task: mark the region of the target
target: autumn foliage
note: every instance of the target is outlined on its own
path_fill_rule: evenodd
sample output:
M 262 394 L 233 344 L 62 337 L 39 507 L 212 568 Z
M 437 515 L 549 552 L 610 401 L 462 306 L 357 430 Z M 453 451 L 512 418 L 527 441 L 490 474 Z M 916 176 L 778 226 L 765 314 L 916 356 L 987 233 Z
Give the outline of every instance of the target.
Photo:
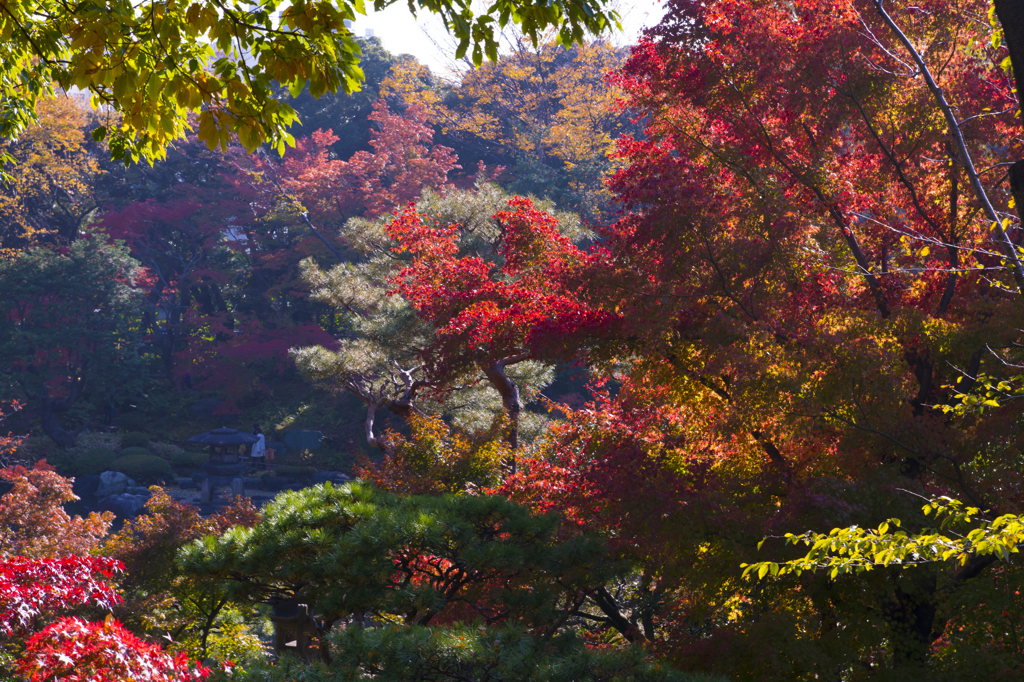
M 66 503 L 78 499 L 72 491 L 71 481 L 59 474 L 43 460 L 28 469 L 20 465 L 0 470 L 0 477 L 14 485 L 0 500 L 0 555 L 8 557 L 16 556 L 33 558 L 87 556 L 95 550 L 106 535 L 115 515 L 109 512 L 91 513 L 86 518 L 69 516 L 62 506 Z
M 0 669 L 17 673 L 27 680 L 143 680 L 156 682 L 204 679 L 210 671 L 189 662 L 184 655 L 165 654 L 159 645 L 142 641 L 108 614 L 123 602 L 116 585 L 124 572 L 124 564 L 116 558 L 93 555 L 113 520 L 110 513 L 92 514 L 86 519 L 68 516 L 61 505 L 77 498 L 71 491 L 71 483 L 42 461 L 30 470 L 20 466 L 3 469 L 0 474 L 14 485 L 0 500 L 0 531 L 2 538 L 0 561 Z M 90 622 L 75 613 L 108 612 L 105 620 Z
M 122 568 L 120 562 L 108 558 L 72 556 L 60 559 L 28 559 L 16 557 L 0 561 L 0 625 L 5 651 L 0 656 L 0 665 L 7 665 L 7 651 L 14 651 L 16 672 L 27 679 L 39 682 L 53 680 L 102 680 L 111 682 L 128 679 L 156 682 L 203 679 L 209 675 L 209 669 L 192 664 L 183 654 L 171 655 L 164 653 L 159 645 L 142 641 L 110 616 L 100 622 L 90 622 L 76 616 L 57 617 L 80 606 L 110 610 L 120 599 L 111 582 Z
M 354 215 L 378 216 L 417 198 L 424 188 L 438 188 L 447 184 L 449 172 L 460 167 L 450 148 L 432 144 L 434 133 L 428 112 L 421 106 L 411 105 L 401 113 L 392 112 L 385 100 L 377 100 L 368 119 L 377 126 L 371 129 L 371 152 L 359 151 L 347 160 L 329 158 L 328 148 L 338 139 L 331 130 L 315 132 L 310 138 L 302 140 L 283 160 L 279 169 L 282 189 L 295 195 L 317 220 L 329 220 L 336 223 Z M 271 169 L 262 163 L 258 168 L 265 171 Z
M 492 588 L 501 580 L 529 623 L 580 633 L 592 647 L 626 648 L 739 680 L 1017 679 L 1024 668 L 1024 573 L 1016 563 L 1017 535 L 998 547 L 984 538 L 995 518 L 1018 519 L 1024 500 L 1022 467 L 1024 183 L 1017 73 L 1024 73 L 1024 12 L 1007 0 L 842 0 L 667 0 L 663 21 L 625 55 L 600 41 L 572 48 L 516 41 L 498 60 L 442 85 L 415 63 L 398 64 L 373 108 L 371 149 L 340 159 L 330 152 L 339 138 L 325 126 L 279 159 L 233 151 L 204 190 L 183 181 L 185 195 L 107 212 L 102 228 L 144 263 L 136 283 L 147 351 L 176 388 L 225 390 L 221 413 L 241 411 L 234 398 L 269 392 L 292 358 L 322 389 L 355 396 L 366 405 L 365 442 L 383 453 L 357 473 L 388 493 L 360 484 L 283 495 L 263 518 L 247 507 L 208 520 L 155 490 L 147 515 L 108 541 L 107 550 L 128 565 L 129 604 L 147 604 L 160 626 L 204 641 L 226 600 L 218 581 L 232 580 L 249 599 L 310 598 L 323 607 L 317 637 L 366 651 L 416 652 L 411 642 L 448 646 L 416 626 L 503 622 Z M 0 504 L 4 548 L 34 558 L 87 554 L 98 542 L 102 520 L 70 520 L 57 512 L 68 491 L 46 470 L 9 469 L 15 497 Z M 481 556 L 505 557 L 490 514 L 498 508 L 546 530 L 532 584 L 504 564 L 484 576 L 461 553 L 419 534 L 421 513 L 454 528 L 472 518 Z M 614 569 L 573 567 L 601 581 L 566 583 L 546 562 L 553 547 L 595 541 Z M 955 544 L 956 552 L 862 553 L 862 571 L 815 572 L 859 542 L 905 541 Z M 471 156 L 508 165 L 505 188 L 542 197 L 511 196 L 483 181 L 456 191 L 458 158 L 435 138 Z M 959 539 L 945 538 L 919 500 L 960 500 L 976 510 Z M 67 342 L 18 360 L 27 397 L 31 368 L 70 361 Z M 371 635 L 327 633 L 366 614 L 405 621 Z M 85 367 L 32 391 L 60 405 Z M 594 219 L 585 230 L 542 202 L 545 195 Z M 10 307 L 6 330 L 19 339 L 34 309 Z M 574 399 L 539 391 L 585 374 Z M 454 426 L 468 413 L 494 420 L 478 435 Z M 783 538 L 806 530 L 813 561 Z M 70 640 L 103 628 L 61 620 Z M 202 546 L 196 541 L 233 523 L 247 527 Z M 403 423 L 389 431 L 373 420 L 387 411 Z M 367 655 L 350 666 L 385 677 Z M 526 416 L 548 425 L 521 437 Z M 18 217 L 17 239 L 34 238 Z
M 618 86 L 607 83 L 605 76 L 624 62 L 626 51 L 600 39 L 567 48 L 551 41 L 534 44 L 520 36 L 509 36 L 509 49 L 495 60 L 468 71 L 457 82 L 432 84 L 424 66 L 412 62 L 398 63 L 382 84 L 382 93 L 405 104 L 424 108 L 466 161 L 478 160 L 507 169 L 509 191 L 556 199 L 560 205 L 595 219 L 608 209 L 610 195 L 603 183 L 617 163 L 610 155 L 620 134 L 632 128 L 630 114 L 616 103 L 625 94 Z
M 355 468 L 354 473 L 360 478 L 384 490 L 411 495 L 436 494 L 455 494 L 485 489 L 495 484 L 500 476 L 501 463 L 511 456 L 509 449 L 494 433 L 470 434 L 448 425 L 440 418 L 413 413 L 409 419 L 411 438 L 391 430 L 383 436 L 385 447 L 382 459 L 376 462 L 366 459 Z
M 622 166 L 609 183 L 623 212 L 588 251 L 565 244 L 522 199 L 499 217 L 503 230 L 494 260 L 458 255 L 459 228 L 434 229 L 408 209 L 388 229 L 400 252 L 412 255 L 394 289 L 439 332 L 423 354 L 430 372 L 521 354 L 587 364 L 607 382 L 581 410 L 566 410 L 547 450 L 529 459 L 498 490 L 540 510 L 557 510 L 584 528 L 600 528 L 640 577 L 615 599 L 625 618 L 650 619 L 643 637 L 682 666 L 709 667 L 746 679 L 811 679 L 835 670 L 899 670 L 911 678 L 927 669 L 952 676 L 970 657 L 961 627 L 1003 652 L 991 668 L 1007 675 L 1022 664 L 988 625 L 971 619 L 962 594 L 997 596 L 977 581 L 984 560 L 954 570 L 880 571 L 859 581 L 747 584 L 736 570 L 768 535 L 763 551 L 786 552 L 773 538 L 786 529 L 862 525 L 895 516 L 927 528 L 912 494 L 967 497 L 983 508 L 1010 512 L 1024 503 L 1017 462 L 1020 403 L 1002 402 L 999 414 L 943 410 L 971 391 L 980 370 L 1016 381 L 1020 310 L 1015 199 L 995 173 L 1018 158 L 1016 106 L 1005 43 L 985 2 L 912 4 L 677 0 L 612 80 L 644 123 L 644 134 L 620 138 L 616 154 Z M 1004 586 L 1022 579 L 1007 567 Z
M 209 670 L 201 666 L 192 667 L 184 654 L 170 655 L 164 652 L 159 645 L 145 642 L 123 629 L 117 621 L 109 617 L 104 621 L 91 623 L 77 617 L 59 619 L 55 624 L 34 635 L 28 640 L 24 656 L 18 665 L 18 672 L 31 682 L 47 682 L 53 680 L 112 682 L 135 680 L 142 682 L 179 682 L 185 680 L 203 680 L 209 675 Z
M 98 204 L 93 179 L 101 171 L 98 160 L 87 147 L 86 129 L 90 115 L 80 100 L 66 95 L 41 99 L 36 106 L 38 124 L 30 127 L 16 140 L 8 140 L 0 144 L 0 152 L 9 154 L 18 169 L 0 193 L 0 218 L 5 226 L 0 232 L 0 251 L 45 243 L 67 244 L 76 239 Z
M 500 231 L 492 259 L 486 260 L 478 255 L 460 255 L 461 226 L 433 226 L 409 206 L 387 228 L 395 253 L 410 253 L 413 261 L 393 276 L 394 292 L 402 295 L 421 317 L 437 328 L 436 338 L 423 353 L 433 377 L 442 380 L 472 364 L 486 365 L 521 354 L 541 358 L 556 354 L 562 338 L 568 333 L 599 334 L 613 318 L 583 304 L 571 278 L 594 258 L 560 234 L 555 217 L 536 208 L 530 199 L 516 197 L 509 202 L 509 209 L 493 215 Z
M 70 556 L 57 559 L 30 559 L 15 556 L 4 560 L 0 569 L 0 579 L 3 601 L 0 624 L 6 636 L 23 635 L 42 617 L 80 606 L 91 605 L 108 610 L 121 599 L 110 583 L 123 568 L 119 562 L 110 558 Z
M 107 538 L 102 548 L 104 554 L 124 564 L 126 570 L 118 582 L 124 596 L 124 603 L 113 610 L 129 625 L 142 631 L 170 634 L 172 650 L 207 656 L 210 634 L 222 623 L 219 618 L 232 601 L 222 585 L 194 580 L 182 574 L 177 561 L 177 551 L 189 543 L 207 536 L 217 536 L 234 526 L 250 528 L 262 517 L 248 497 L 237 497 L 216 514 L 204 518 L 196 506 L 175 500 L 162 488 L 153 486 L 145 514 L 127 522 L 121 530 Z

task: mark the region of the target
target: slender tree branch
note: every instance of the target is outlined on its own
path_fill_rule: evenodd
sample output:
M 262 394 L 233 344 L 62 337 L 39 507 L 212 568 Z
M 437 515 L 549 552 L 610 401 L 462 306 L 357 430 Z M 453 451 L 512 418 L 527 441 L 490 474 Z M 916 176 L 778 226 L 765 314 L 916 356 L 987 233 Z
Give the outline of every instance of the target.
M 911 56 L 945 118 L 955 145 L 975 195 L 989 219 L 993 221 L 993 233 L 997 241 L 1003 248 L 1019 292 L 1024 293 L 1024 269 L 1018 256 L 1017 250 L 1002 226 L 1001 220 L 993 206 L 975 168 L 960 125 L 949 104 L 942 89 L 938 86 L 922 56 L 892 18 L 883 6 L 883 0 L 872 1 L 880 16 Z

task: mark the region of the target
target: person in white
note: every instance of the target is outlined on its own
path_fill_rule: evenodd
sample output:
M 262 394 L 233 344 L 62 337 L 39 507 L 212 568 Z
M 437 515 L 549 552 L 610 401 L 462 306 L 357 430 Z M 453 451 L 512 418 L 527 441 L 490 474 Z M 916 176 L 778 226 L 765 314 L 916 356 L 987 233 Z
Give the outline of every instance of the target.
M 266 465 L 265 461 L 266 445 L 265 437 L 259 425 L 254 425 L 253 435 L 257 435 L 257 440 L 252 446 L 250 456 L 253 460 L 255 469 L 265 469 Z

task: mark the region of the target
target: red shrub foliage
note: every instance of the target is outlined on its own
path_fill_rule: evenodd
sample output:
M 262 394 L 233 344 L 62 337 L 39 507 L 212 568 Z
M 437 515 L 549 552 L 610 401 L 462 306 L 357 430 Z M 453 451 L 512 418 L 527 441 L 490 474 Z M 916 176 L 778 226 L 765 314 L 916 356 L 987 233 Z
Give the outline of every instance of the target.
M 32 682 L 61 681 L 66 682 L 180 682 L 205 679 L 210 671 L 201 665 L 193 666 L 184 654 L 171 655 L 163 651 L 159 645 L 145 642 L 126 630 L 112 616 L 101 622 L 90 623 L 79 618 L 70 617 L 61 619 L 29 639 L 26 651 L 18 665 L 18 672 Z

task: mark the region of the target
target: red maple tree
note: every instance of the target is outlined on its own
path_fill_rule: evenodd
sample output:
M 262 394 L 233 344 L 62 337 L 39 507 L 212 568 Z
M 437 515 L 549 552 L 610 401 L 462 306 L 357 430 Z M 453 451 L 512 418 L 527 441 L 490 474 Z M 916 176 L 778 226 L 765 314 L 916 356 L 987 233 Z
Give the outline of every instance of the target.
M 510 419 L 509 442 L 514 449 L 518 442 L 517 422 L 521 411 L 520 389 L 505 371 L 508 366 L 531 359 L 546 360 L 566 353 L 565 339 L 605 334 L 615 317 L 584 303 L 574 279 L 580 270 L 590 265 L 594 257 L 581 250 L 559 232 L 557 219 L 536 207 L 530 199 L 515 197 L 509 201 L 509 209 L 493 215 L 500 233 L 489 256 L 460 254 L 461 225 L 433 225 L 410 205 L 386 227 L 396 253 L 409 253 L 413 260 L 393 277 L 394 293 L 399 294 L 436 330 L 432 341 L 422 351 L 427 381 L 437 390 L 446 391 L 457 378 L 480 370 L 502 398 L 503 406 Z
M 540 353 L 550 324 L 560 339 L 547 357 L 588 359 L 609 389 L 557 427 L 555 445 L 505 484 L 508 493 L 604 530 L 640 574 L 635 603 L 661 590 L 650 638 L 678 662 L 754 679 L 827 676 L 826 670 L 937 665 L 940 656 L 966 656 L 972 636 L 991 643 L 1008 671 L 1020 661 L 999 630 L 951 600 L 928 571 L 878 575 L 855 586 L 802 581 L 798 589 L 750 587 L 733 579 L 764 537 L 802 528 L 876 524 L 890 515 L 907 519 L 905 490 L 961 497 L 984 509 L 1015 511 L 1024 501 L 1024 483 L 1018 467 L 1020 402 L 1011 400 L 991 415 L 944 413 L 987 372 L 1013 383 L 1020 377 L 1020 241 L 1011 192 L 998 173 L 1020 157 L 1015 98 L 999 30 L 983 2 L 791 2 L 672 0 L 664 22 L 643 41 L 614 80 L 646 127 L 644 137 L 622 139 L 617 152 L 624 165 L 611 184 L 624 210 L 621 219 L 601 230 L 598 244 L 564 271 L 550 273 L 518 291 L 515 268 L 493 283 L 489 276 L 504 266 L 453 256 L 450 234 L 432 234 L 408 217 L 395 235 L 418 249 L 399 289 L 440 331 L 427 356 L 436 370 L 513 351 Z M 972 561 L 947 576 L 954 589 L 985 590 L 974 580 L 989 564 Z M 580 316 L 550 314 L 542 306 L 552 295 L 567 296 Z M 932 650 L 943 630 L 961 642 L 955 652 Z M 777 656 L 781 632 L 801 654 Z M 529 259 L 535 252 L 530 240 L 512 247 Z M 958 614 L 949 622 L 936 615 L 945 607 Z

